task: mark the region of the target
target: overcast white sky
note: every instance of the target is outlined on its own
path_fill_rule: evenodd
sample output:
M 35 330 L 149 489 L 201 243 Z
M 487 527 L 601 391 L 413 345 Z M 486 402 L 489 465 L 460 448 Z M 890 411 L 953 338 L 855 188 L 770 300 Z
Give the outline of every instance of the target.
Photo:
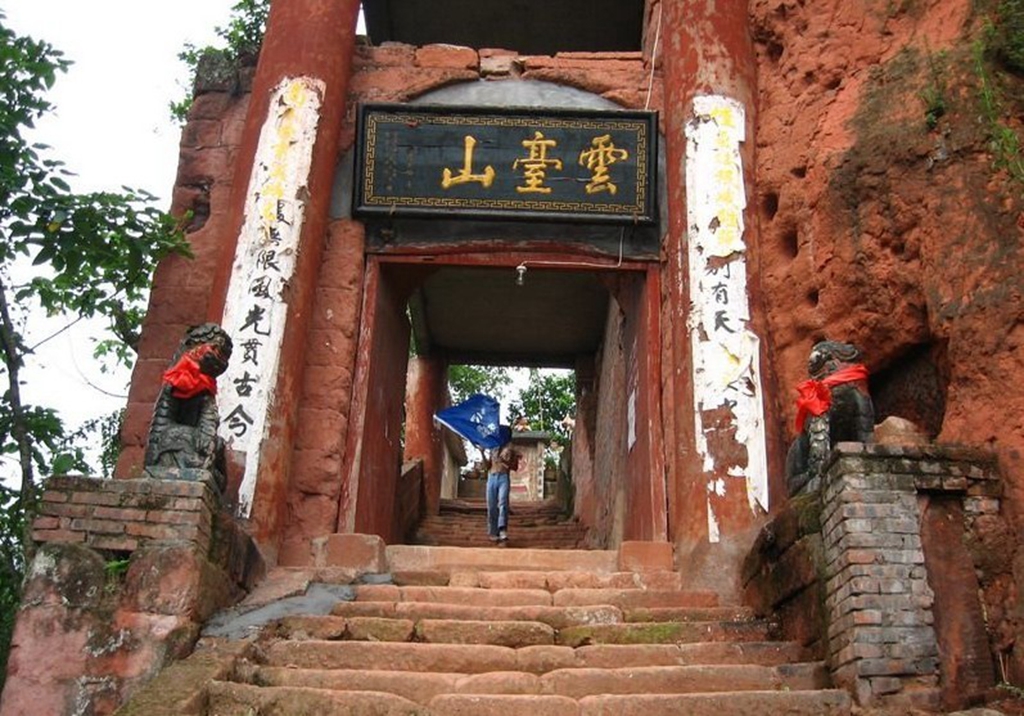
M 168 209 L 177 166 L 180 129 L 170 118 L 168 103 L 186 96 L 187 69 L 176 57 L 187 41 L 197 46 L 220 44 L 213 28 L 227 25 L 234 0 L 181 0 L 157 3 L 150 0 L 0 0 L 0 12 L 7 16 L 3 22 L 18 34 L 46 40 L 75 64 L 59 78 L 48 96 L 56 111 L 39 122 L 33 140 L 51 145 L 51 157 L 62 160 L 77 175 L 71 183 L 76 191 L 119 190 L 122 185 L 143 189 L 159 197 L 158 208 Z M 24 372 L 23 399 L 30 404 L 56 408 L 70 427 L 121 408 L 125 404 L 129 371 L 105 375 L 92 358 L 94 327 L 78 324 L 41 348 Z M 34 322 L 30 343 L 62 328 L 64 321 Z M 14 465 L 0 462 L 0 478 L 13 475 Z
M 3 22 L 17 33 L 49 42 L 74 63 L 47 96 L 57 110 L 38 124 L 34 139 L 52 146 L 51 157 L 62 160 L 78 176 L 71 182 L 75 191 L 119 190 L 122 185 L 143 189 L 159 197 L 158 208 L 168 209 L 177 164 L 180 129 L 170 118 L 168 103 L 186 95 L 187 68 L 176 57 L 187 41 L 199 46 L 217 43 L 214 27 L 226 25 L 234 0 L 178 0 L 169 3 L 144 0 L 0 0 L 0 11 L 7 16 Z M 79 325 L 47 344 L 25 372 L 24 399 L 33 404 L 58 408 L 70 426 L 123 407 L 129 373 L 103 374 L 92 360 L 91 328 Z M 52 323 L 33 332 L 36 340 L 63 325 Z

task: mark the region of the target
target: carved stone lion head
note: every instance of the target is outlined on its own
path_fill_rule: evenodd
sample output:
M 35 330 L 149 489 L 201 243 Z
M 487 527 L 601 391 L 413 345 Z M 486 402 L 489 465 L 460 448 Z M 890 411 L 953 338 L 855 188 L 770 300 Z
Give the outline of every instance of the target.
M 229 335 L 218 325 L 214 323 L 206 323 L 199 325 L 193 326 L 188 329 L 171 363 L 176 363 L 184 353 L 191 353 L 196 360 L 204 374 L 214 377 L 221 375 L 226 369 L 233 350 L 233 344 Z
M 816 343 L 812 349 L 808 361 L 808 373 L 813 378 L 819 380 L 835 372 L 844 366 L 861 362 L 861 351 L 852 344 L 827 340 Z

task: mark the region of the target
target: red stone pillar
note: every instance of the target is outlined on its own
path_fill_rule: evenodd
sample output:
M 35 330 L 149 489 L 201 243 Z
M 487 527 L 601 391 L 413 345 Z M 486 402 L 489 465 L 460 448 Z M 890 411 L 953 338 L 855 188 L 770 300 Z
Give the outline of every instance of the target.
M 755 92 L 756 62 L 748 26 L 747 3 L 739 0 L 662 0 L 661 51 L 664 75 L 669 213 L 667 292 L 672 349 L 671 388 L 665 399 L 675 427 L 674 446 L 670 446 L 671 536 L 679 547 L 684 565 L 688 553 L 705 552 L 707 544 L 726 542 L 752 528 L 768 501 L 765 490 L 763 504 L 752 497 L 766 483 L 764 418 L 750 417 L 731 405 L 723 364 L 734 359 L 757 379 L 764 347 L 758 342 L 760 297 L 757 283 L 755 225 L 744 204 L 753 200 Z M 730 286 L 733 312 L 707 321 L 700 308 L 712 302 L 699 294 L 700 286 L 720 285 L 704 278 L 720 271 L 722 276 L 745 274 L 745 287 Z M 739 119 L 731 155 L 724 140 L 722 157 L 710 159 L 687 149 L 697 147 L 694 133 Z M 695 255 L 690 249 L 699 241 L 716 243 L 714 255 L 702 247 Z M 760 437 L 744 442 L 751 423 L 759 423 Z M 735 334 L 746 332 L 746 354 L 734 340 Z M 765 404 L 762 386 L 754 380 L 760 406 Z M 719 206 L 715 197 L 728 194 L 731 180 L 731 199 Z M 726 155 L 733 157 L 732 168 L 724 165 Z M 700 137 L 706 149 L 708 135 Z
M 446 391 L 446 374 L 444 362 L 439 358 L 420 357 L 410 358 L 406 388 L 406 427 L 404 451 L 404 460 L 423 459 L 423 490 L 426 514 L 437 514 L 439 509 L 443 472 L 443 436 L 441 427 L 435 424 L 433 414 L 445 405 Z
M 264 397 L 259 406 L 263 429 L 250 431 L 242 459 L 233 450 L 231 470 L 251 492 L 240 511 L 251 520 L 252 533 L 271 554 L 281 533 L 287 499 L 288 473 L 302 383 L 305 345 L 325 231 L 354 48 L 359 0 L 291 0 L 272 4 L 238 156 L 230 205 L 233 235 L 224 237 L 224 251 L 212 291 L 210 319 L 223 322 L 235 341 L 236 353 L 228 374 L 221 381 L 222 434 L 229 439 L 245 429 L 236 416 L 225 432 L 225 402 L 230 412 L 237 376 L 230 372 L 244 361 L 243 343 L 248 339 L 260 341 L 261 358 L 274 357 L 277 370 L 262 374 Z M 292 250 L 270 255 L 266 263 L 292 261 L 290 275 L 281 276 L 267 306 L 261 307 L 242 272 L 245 252 L 274 251 L 277 237 L 269 229 L 289 233 Z M 300 115 L 306 144 L 299 162 L 284 161 L 268 170 L 268 160 L 292 151 L 291 133 L 280 128 Z M 272 182 L 280 192 L 280 213 L 267 199 Z M 276 328 L 251 320 L 275 312 Z M 259 466 L 253 475 L 246 472 L 246 464 Z M 257 410 L 252 404 L 245 404 L 249 414 Z M 264 313 L 253 314 L 248 302 Z

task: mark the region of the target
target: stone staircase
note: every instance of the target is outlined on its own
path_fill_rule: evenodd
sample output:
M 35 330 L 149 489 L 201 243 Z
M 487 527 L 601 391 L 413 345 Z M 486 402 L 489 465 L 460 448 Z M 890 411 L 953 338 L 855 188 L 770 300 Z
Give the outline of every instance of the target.
M 627 543 L 621 551 L 604 551 L 387 546 L 388 575 L 366 575 L 364 584 L 331 585 L 337 598 L 326 614 L 295 613 L 265 622 L 257 638 L 204 685 L 202 714 L 213 716 L 366 715 L 496 716 L 506 714 L 537 716 L 783 715 L 796 716 L 847 715 L 851 708 L 848 693 L 831 689 L 825 664 L 810 660 L 798 644 L 772 640 L 772 627 L 744 607 L 721 603 L 717 594 L 688 590 L 671 566 L 671 551 L 665 544 Z
M 573 518 L 565 515 L 560 505 L 554 501 L 536 502 L 512 502 L 509 524 L 510 547 L 542 549 L 576 549 L 582 547 L 586 529 Z M 493 546 L 487 538 L 486 501 L 477 499 L 442 499 L 438 515 L 426 515 L 417 527 L 412 540 L 415 544 L 439 546 L 474 547 L 488 547 Z

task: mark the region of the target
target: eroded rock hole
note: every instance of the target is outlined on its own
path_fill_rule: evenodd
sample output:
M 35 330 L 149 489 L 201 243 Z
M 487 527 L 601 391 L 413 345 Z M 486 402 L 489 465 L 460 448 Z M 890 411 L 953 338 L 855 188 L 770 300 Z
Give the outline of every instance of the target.
M 908 419 L 923 429 L 930 438 L 934 439 L 941 430 L 945 415 L 949 376 L 946 341 L 936 341 L 908 346 L 902 356 L 870 377 L 870 390 L 875 405 L 876 423 L 890 416 L 896 416 Z
M 799 252 L 799 237 L 796 228 L 791 228 L 783 233 L 781 240 L 781 246 L 785 255 L 790 258 L 795 258 Z

